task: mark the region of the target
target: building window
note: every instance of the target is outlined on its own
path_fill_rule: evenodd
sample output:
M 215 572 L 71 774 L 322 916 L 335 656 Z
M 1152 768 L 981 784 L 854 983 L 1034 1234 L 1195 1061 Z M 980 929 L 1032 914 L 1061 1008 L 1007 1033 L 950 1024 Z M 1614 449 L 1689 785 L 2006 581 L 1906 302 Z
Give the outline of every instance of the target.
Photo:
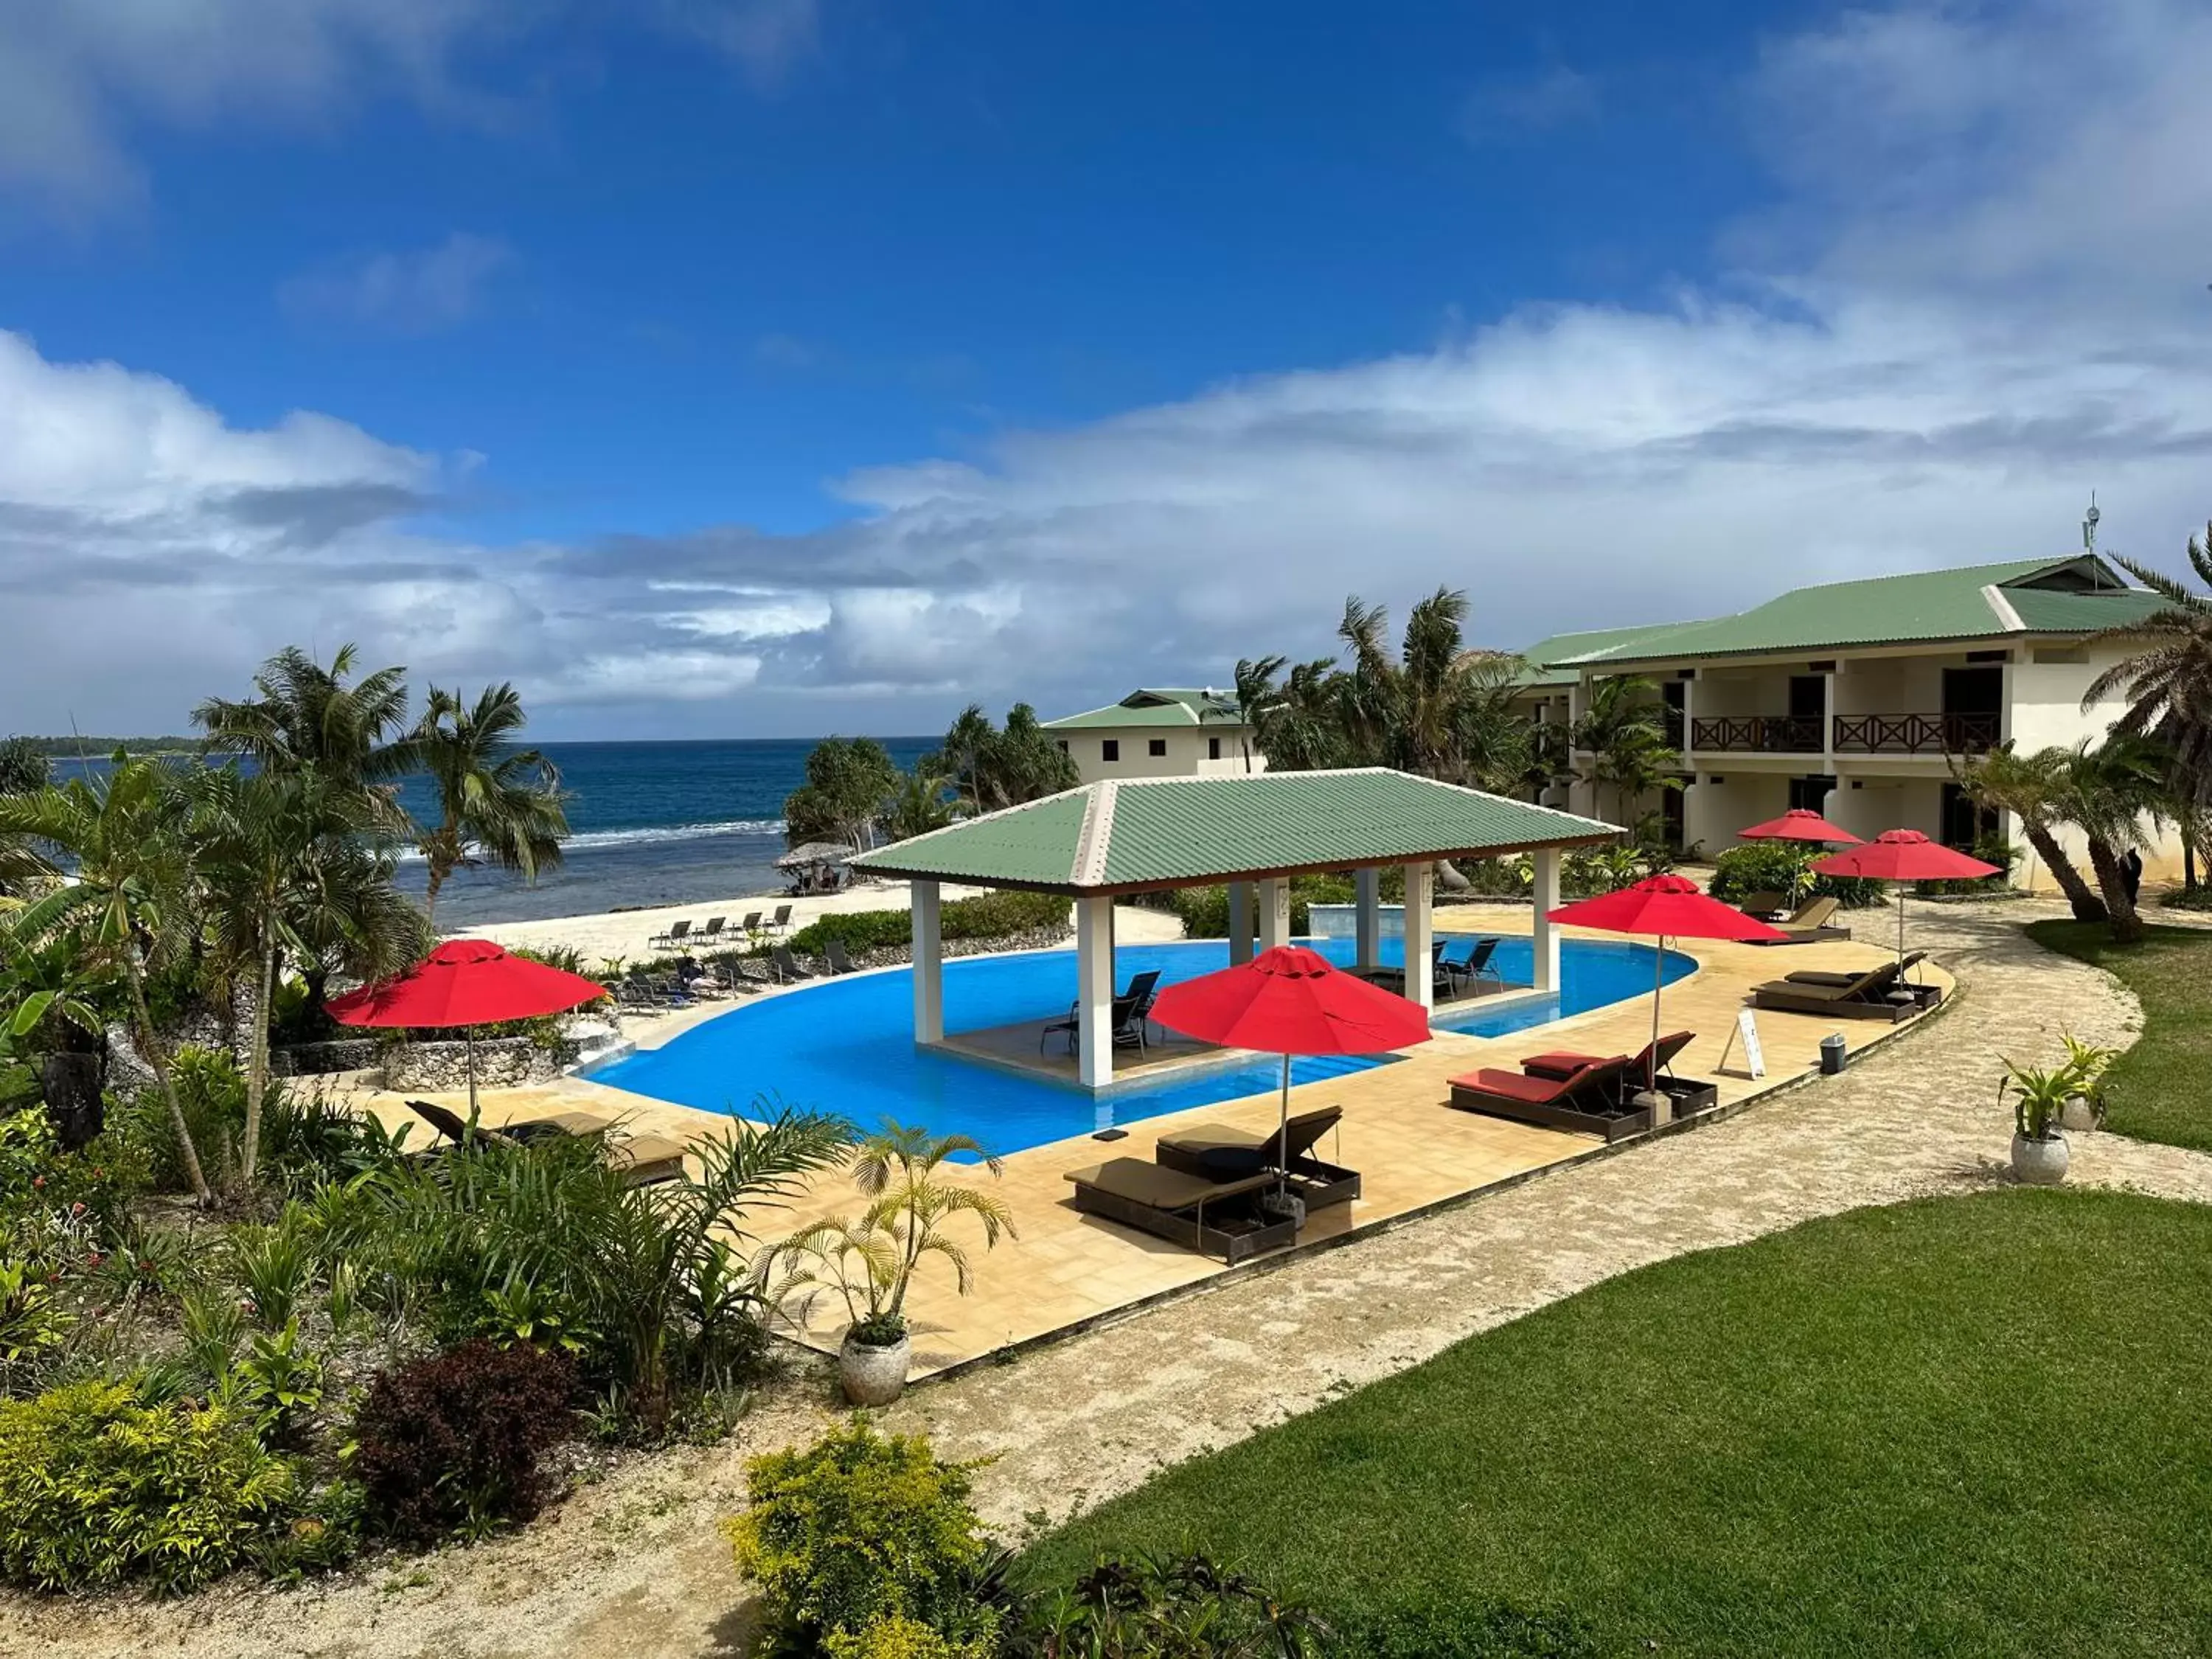
M 1065 739 L 1059 739 L 1056 743 L 1060 751 L 1063 754 L 1067 754 L 1069 750 L 1069 741 Z
M 1221 739 L 1218 737 L 1209 737 L 1208 741 L 1208 759 L 1218 761 L 1221 757 Z
M 1118 763 L 1120 747 L 1118 740 L 1115 739 L 1102 740 L 1102 761 L 1108 763 Z
M 1164 738 L 1152 738 L 1148 741 L 1148 754 L 1153 757 L 1164 757 L 1167 752 L 1167 744 Z

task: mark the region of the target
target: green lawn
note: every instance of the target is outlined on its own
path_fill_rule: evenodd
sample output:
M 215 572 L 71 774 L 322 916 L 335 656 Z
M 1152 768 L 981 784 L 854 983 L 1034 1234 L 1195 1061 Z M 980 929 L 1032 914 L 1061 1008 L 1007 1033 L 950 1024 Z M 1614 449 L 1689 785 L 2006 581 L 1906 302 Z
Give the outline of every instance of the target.
M 1224 1451 L 1185 1463 L 1036 1546 L 1030 1565 L 1063 1576 L 1102 1552 L 1194 1546 L 1217 1553 L 1349 1624 L 1371 1610 L 1478 1596 L 1571 1612 L 1606 1653 L 1726 1655 L 2183 1655 L 2212 1650 L 2212 1210 L 2122 1194 L 2011 1190 L 1849 1213 L 1746 1245 L 1678 1259 L 1603 1284 Z
M 2027 933 L 2040 945 L 2110 970 L 2129 986 L 2143 1005 L 2146 1023 L 2142 1037 L 2107 1073 L 2108 1129 L 2141 1139 L 2212 1151 L 2212 932 L 2172 927 L 2152 927 L 2144 941 L 2130 947 L 2114 945 L 2105 925 L 2047 921 L 2031 924 Z

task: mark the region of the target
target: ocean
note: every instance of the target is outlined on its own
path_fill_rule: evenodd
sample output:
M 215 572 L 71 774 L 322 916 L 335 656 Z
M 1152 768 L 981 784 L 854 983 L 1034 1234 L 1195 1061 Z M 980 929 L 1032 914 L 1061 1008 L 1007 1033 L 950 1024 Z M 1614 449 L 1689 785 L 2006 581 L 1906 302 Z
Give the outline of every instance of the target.
M 561 867 L 542 873 L 534 885 L 494 868 L 458 871 L 441 893 L 437 918 L 441 930 L 626 908 L 684 904 L 781 890 L 782 879 L 773 861 L 785 850 L 781 812 L 784 799 L 804 781 L 804 764 L 813 739 L 544 743 L 538 745 L 561 770 L 572 833 Z M 938 738 L 879 738 L 902 769 L 938 744 Z M 410 779 L 401 793 L 410 811 L 427 816 L 432 809 L 428 785 Z M 419 857 L 409 856 L 400 868 L 402 887 L 420 896 L 426 875 Z M 76 763 L 56 762 L 58 781 L 78 770 Z

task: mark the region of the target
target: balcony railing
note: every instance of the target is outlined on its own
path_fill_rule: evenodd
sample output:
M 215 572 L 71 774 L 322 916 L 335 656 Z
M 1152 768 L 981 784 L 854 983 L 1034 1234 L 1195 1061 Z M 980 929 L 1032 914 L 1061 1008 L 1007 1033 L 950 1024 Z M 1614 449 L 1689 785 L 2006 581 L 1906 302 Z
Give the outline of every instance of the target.
M 1822 750 L 1820 718 L 1815 716 L 1727 716 L 1692 720 L 1690 748 L 1696 752 L 1820 753 Z
M 1997 714 L 1914 714 L 1836 716 L 1833 747 L 1840 752 L 1923 755 L 1965 754 L 1990 750 L 2000 741 L 2001 718 Z

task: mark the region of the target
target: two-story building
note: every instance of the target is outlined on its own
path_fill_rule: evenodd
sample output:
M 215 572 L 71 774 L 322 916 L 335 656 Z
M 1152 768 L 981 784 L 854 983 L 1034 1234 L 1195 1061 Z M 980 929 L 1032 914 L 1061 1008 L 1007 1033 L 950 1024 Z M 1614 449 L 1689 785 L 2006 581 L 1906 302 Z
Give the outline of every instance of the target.
M 1135 690 L 1118 703 L 1041 723 L 1073 760 L 1083 784 L 1115 779 L 1218 775 L 1266 770 L 1266 763 L 1231 693 L 1210 689 L 1150 688 Z
M 1682 845 L 1712 855 L 1735 843 L 1737 830 L 1793 807 L 1810 807 L 1863 837 L 1904 826 L 1963 848 L 1991 832 L 2021 845 L 2018 826 L 1979 810 L 1957 783 L 1958 762 L 2008 739 L 2021 751 L 2102 741 L 2123 707 L 2117 700 L 2083 708 L 2082 696 L 2095 678 L 2126 653 L 2117 642 L 2090 643 L 2101 631 L 2144 618 L 2161 604 L 2093 554 L 1861 580 L 1795 589 L 1742 613 L 1699 621 L 1560 635 L 1533 646 L 1525 700 L 1533 718 L 1580 720 L 1599 678 L 1631 674 L 1651 683 L 1681 760 L 1681 787 L 1624 805 L 1589 779 L 1591 757 L 1576 756 L 1578 781 L 1553 792 L 1570 810 L 1601 817 L 1661 811 Z M 2146 856 L 2154 874 L 2179 866 L 2178 844 Z M 2017 882 L 2048 885 L 2026 848 Z

